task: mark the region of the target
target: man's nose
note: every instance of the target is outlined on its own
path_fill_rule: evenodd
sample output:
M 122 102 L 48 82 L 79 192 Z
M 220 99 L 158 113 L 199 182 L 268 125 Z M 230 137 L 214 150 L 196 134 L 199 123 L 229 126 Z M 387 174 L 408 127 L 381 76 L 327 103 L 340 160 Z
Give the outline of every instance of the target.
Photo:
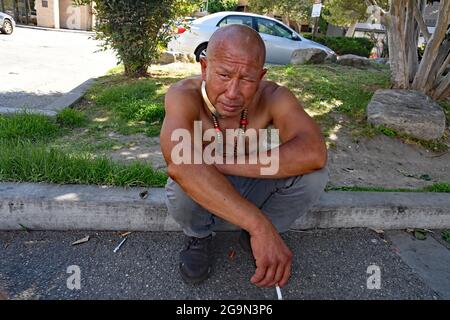
M 228 99 L 233 100 L 239 97 L 240 93 L 239 84 L 239 79 L 232 79 L 228 84 L 227 90 L 225 95 Z

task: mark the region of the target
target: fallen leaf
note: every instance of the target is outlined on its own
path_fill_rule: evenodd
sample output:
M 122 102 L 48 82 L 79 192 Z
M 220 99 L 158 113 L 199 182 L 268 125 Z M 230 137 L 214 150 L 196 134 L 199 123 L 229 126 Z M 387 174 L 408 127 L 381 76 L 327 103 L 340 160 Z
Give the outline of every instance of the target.
M 76 241 L 71 244 L 72 246 L 75 245 L 81 244 L 89 241 L 90 237 L 88 236 L 85 237 Z
M 377 233 L 378 234 L 384 234 L 384 230 L 371 228 L 369 229 Z
M 120 237 L 124 238 L 125 237 L 132 233 L 133 232 L 126 232 L 121 234 L 120 233 Z
M 142 191 L 144 192 L 140 192 L 139 194 L 142 199 L 146 199 L 148 196 L 148 191 Z
M 424 174 L 419 177 L 419 178 L 426 181 L 430 181 L 431 179 L 431 178 L 428 174 Z
M 419 240 L 425 240 L 427 237 L 427 232 L 425 230 L 421 229 L 415 229 L 414 232 L 414 237 Z
M 22 229 L 22 230 L 27 232 L 27 233 L 31 231 L 30 229 L 22 224 L 19 223 L 19 225 Z

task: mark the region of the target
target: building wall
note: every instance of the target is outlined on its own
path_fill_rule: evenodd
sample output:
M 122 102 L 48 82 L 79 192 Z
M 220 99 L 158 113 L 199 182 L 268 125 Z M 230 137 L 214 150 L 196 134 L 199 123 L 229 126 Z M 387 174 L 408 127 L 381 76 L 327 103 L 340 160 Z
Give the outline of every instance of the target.
M 68 29 L 87 30 L 91 30 L 92 26 L 92 16 L 91 11 L 89 6 L 72 6 L 72 0 L 60 0 L 59 8 L 60 16 L 60 27 L 63 28 Z
M 37 25 L 42 27 L 71 29 L 84 30 L 91 30 L 93 25 L 93 15 L 90 6 L 82 6 L 80 7 L 72 6 L 72 0 L 36 0 L 36 7 Z M 47 7 L 42 6 L 46 1 Z
M 47 27 L 51 28 L 55 28 L 54 9 L 54 4 L 53 0 L 36 0 L 35 5 L 37 22 L 37 26 Z M 42 6 L 46 3 L 47 7 Z

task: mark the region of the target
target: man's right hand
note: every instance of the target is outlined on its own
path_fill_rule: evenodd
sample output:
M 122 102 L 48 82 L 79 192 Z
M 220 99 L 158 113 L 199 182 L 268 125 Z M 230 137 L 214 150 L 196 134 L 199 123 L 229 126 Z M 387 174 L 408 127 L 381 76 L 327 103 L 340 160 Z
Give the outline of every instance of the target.
M 269 224 L 264 229 L 254 233 L 250 232 L 250 238 L 252 250 L 256 261 L 256 269 L 255 273 L 251 279 L 252 283 L 260 287 L 268 287 L 275 286 L 277 283 L 281 288 L 286 284 L 290 276 L 292 259 L 293 254 L 286 245 L 273 225 Z

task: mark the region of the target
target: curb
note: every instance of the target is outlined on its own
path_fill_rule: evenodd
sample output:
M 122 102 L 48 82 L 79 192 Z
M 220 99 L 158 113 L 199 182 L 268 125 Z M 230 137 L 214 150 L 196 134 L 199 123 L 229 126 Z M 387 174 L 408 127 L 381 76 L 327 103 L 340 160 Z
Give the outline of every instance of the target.
M 64 94 L 60 97 L 46 106 L 41 108 L 14 108 L 0 107 L 0 114 L 10 114 L 19 113 L 25 111 L 29 113 L 37 114 L 41 114 L 52 117 L 55 117 L 60 110 L 70 107 L 76 103 L 83 98 L 86 92 L 91 86 L 95 82 L 94 78 L 90 78 L 79 85 L 70 91 Z
M 91 35 L 95 35 L 95 32 L 93 31 L 78 30 L 72 29 L 59 29 L 44 27 L 35 26 L 27 25 L 23 25 L 19 24 L 21 25 L 16 25 L 16 28 L 23 28 L 40 30 L 45 31 L 65 32 L 75 33 Z
M 65 230 L 180 231 L 178 224 L 168 215 L 164 200 L 165 193 L 163 188 L 155 188 L 135 187 L 131 188 L 85 185 L 63 185 L 43 183 L 0 183 L 0 230 L 22 230 L 22 225 L 31 230 Z M 432 229 L 450 228 L 450 197 L 448 193 L 389 193 L 332 191 L 323 194 L 318 204 L 307 214 L 295 222 L 291 229 L 332 228 L 344 228 L 365 227 L 379 229 L 427 228 Z M 217 225 L 217 230 L 237 230 L 236 227 L 225 222 Z M 139 194 L 143 191 L 148 191 L 148 197 L 142 199 Z

